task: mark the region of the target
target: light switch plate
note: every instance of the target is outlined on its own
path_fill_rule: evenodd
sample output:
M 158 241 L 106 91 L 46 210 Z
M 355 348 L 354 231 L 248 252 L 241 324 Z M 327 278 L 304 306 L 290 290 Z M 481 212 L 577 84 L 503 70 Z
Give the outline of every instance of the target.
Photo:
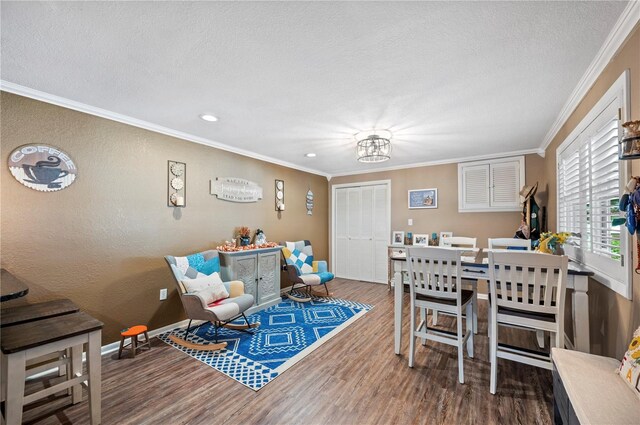
M 411 226 L 413 225 L 413 219 L 409 218 L 411 219 L 408 219 L 408 225 Z
M 160 300 L 166 300 L 167 298 L 167 289 L 165 288 L 161 289 L 160 290 Z

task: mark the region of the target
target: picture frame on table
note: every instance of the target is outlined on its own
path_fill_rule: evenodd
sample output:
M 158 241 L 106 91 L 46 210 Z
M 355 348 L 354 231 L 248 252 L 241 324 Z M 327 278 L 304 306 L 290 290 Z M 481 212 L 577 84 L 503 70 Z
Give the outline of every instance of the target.
M 416 246 L 428 246 L 429 244 L 430 235 L 428 234 L 414 234 L 413 237 L 413 245 Z
M 408 209 L 432 209 L 437 208 L 437 188 L 431 188 L 427 189 L 422 189 L 408 190 Z
M 404 231 L 393 231 L 392 236 L 392 245 L 404 245 L 405 233 Z
M 442 240 L 453 236 L 453 233 L 451 232 L 440 232 L 439 237 L 439 246 L 442 242 Z

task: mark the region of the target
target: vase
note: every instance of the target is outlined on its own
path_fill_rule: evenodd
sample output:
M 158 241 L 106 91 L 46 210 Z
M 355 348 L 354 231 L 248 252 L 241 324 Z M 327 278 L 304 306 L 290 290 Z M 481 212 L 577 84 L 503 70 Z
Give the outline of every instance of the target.
M 240 239 L 240 246 L 246 246 L 250 244 L 250 237 L 246 236 L 241 236 Z

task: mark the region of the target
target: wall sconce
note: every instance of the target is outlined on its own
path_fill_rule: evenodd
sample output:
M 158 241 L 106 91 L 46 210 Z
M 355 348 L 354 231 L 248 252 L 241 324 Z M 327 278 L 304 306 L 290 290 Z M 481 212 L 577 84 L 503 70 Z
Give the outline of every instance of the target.
M 168 206 L 173 207 L 186 207 L 186 164 L 184 163 L 173 161 L 168 161 Z
M 278 211 L 284 211 L 285 209 L 284 196 L 284 181 L 282 180 L 275 180 L 275 210 Z

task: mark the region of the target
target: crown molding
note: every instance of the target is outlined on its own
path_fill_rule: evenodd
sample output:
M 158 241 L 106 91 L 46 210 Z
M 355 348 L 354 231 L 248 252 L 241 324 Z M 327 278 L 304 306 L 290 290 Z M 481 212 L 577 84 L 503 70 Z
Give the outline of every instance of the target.
M 4 80 L 0 80 L 0 90 L 41 101 L 114 121 L 184 140 L 204 145 L 225 151 L 273 164 L 329 178 L 330 174 L 318 170 L 300 166 L 286 161 L 238 148 L 198 136 L 172 129 L 142 120 L 58 96 L 37 90 Z
M 547 133 L 540 147 L 541 150 L 545 151 L 564 124 L 590 89 L 631 33 L 638 22 L 640 22 L 640 1 L 633 0 L 628 3 L 600 49 L 564 105 L 555 121 Z
M 439 165 L 454 164 L 472 161 L 494 159 L 510 157 L 531 154 L 536 154 L 544 158 L 545 153 L 544 150 L 535 148 L 531 149 L 507 152 L 496 154 L 497 153 L 472 156 L 453 158 L 441 160 L 416 163 L 365 170 L 343 172 L 337 173 L 333 173 L 331 177 L 336 177 L 383 172 Z

